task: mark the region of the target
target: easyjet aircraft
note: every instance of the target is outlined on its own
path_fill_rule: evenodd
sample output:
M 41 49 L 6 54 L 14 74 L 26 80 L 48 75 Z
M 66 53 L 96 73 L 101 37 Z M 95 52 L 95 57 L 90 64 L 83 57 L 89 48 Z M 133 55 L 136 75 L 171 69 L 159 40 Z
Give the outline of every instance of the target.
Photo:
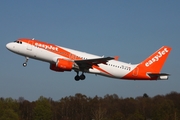
M 38 40 L 23 38 L 22 38 L 10 43 L 6 44 L 7 49 L 17 54 L 24 56 L 26 60 L 23 64 L 24 67 L 26 67 L 28 62 L 29 58 L 35 59 L 47 62 L 50 64 L 50 69 L 54 71 L 61 72 L 74 70 L 77 74 L 74 79 L 77 81 L 86 79 L 84 73 L 90 73 L 119 79 L 140 80 L 164 80 L 168 79 L 169 74 L 165 73 L 159 73 L 162 68 L 171 50 L 171 47 L 165 46 L 162 47 L 146 59 L 140 63 L 138 64 L 132 64 L 119 61 L 118 62 L 118 57 L 103 57 L 71 49 L 44 42 Z M 79 72 L 81 72 L 80 76 Z

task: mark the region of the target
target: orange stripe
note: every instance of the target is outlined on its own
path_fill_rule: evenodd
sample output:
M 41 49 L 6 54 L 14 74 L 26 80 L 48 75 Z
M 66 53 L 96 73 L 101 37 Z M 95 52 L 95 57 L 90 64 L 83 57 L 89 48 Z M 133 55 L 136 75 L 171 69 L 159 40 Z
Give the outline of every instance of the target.
M 26 43 L 29 44 L 30 44 L 36 47 L 41 48 L 43 49 L 51 52 L 62 56 L 68 58 L 72 60 L 81 60 L 83 59 L 74 54 L 68 51 L 63 49 L 60 47 L 53 44 L 47 43 L 48 42 L 43 42 L 36 40 L 29 39 L 25 38 L 21 38 L 21 39 L 18 40 Z
M 100 66 L 94 65 L 93 64 L 92 68 L 95 68 L 102 72 L 103 72 L 111 76 L 113 76 L 113 75 L 99 67 Z

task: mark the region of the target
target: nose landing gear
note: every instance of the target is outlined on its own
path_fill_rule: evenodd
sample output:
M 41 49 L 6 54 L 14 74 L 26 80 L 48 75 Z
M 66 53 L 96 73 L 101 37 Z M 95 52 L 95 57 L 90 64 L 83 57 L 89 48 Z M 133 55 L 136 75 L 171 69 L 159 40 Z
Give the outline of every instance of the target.
M 24 67 L 28 66 L 27 65 L 27 63 L 29 59 L 29 57 L 25 57 L 26 59 L 26 60 L 23 64 Z

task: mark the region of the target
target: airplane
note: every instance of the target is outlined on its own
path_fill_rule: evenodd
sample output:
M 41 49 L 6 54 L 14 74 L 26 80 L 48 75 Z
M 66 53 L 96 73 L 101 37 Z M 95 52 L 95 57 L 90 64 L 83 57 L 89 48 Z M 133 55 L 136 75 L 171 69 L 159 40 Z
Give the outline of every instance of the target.
M 87 77 L 83 73 L 88 73 L 105 76 L 107 77 L 119 79 L 134 80 L 166 80 L 169 78 L 169 74 L 165 73 L 160 73 L 161 70 L 172 48 L 168 46 L 163 46 L 143 61 L 137 64 L 126 63 L 121 61 L 118 61 L 118 56 L 113 57 L 109 57 L 99 56 L 75 50 L 49 43 L 33 39 L 25 38 L 20 38 L 13 42 L 6 44 L 6 48 L 12 52 L 25 57 L 26 61 L 23 64 L 24 67 L 26 67 L 29 59 L 30 58 L 46 62 L 48 62 L 50 65 L 49 69 L 58 72 L 70 71 L 74 70 L 76 72 L 76 76 L 74 78 L 76 81 L 83 80 Z M 81 72 L 80 76 L 79 72 Z

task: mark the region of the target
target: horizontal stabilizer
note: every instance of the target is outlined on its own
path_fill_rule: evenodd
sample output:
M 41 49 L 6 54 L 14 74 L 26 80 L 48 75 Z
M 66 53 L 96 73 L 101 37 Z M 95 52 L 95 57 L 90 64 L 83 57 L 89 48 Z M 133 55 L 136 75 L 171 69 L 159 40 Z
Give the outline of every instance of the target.
M 152 78 L 157 78 L 157 80 L 167 80 L 170 74 L 164 73 L 148 73 L 148 75 Z

